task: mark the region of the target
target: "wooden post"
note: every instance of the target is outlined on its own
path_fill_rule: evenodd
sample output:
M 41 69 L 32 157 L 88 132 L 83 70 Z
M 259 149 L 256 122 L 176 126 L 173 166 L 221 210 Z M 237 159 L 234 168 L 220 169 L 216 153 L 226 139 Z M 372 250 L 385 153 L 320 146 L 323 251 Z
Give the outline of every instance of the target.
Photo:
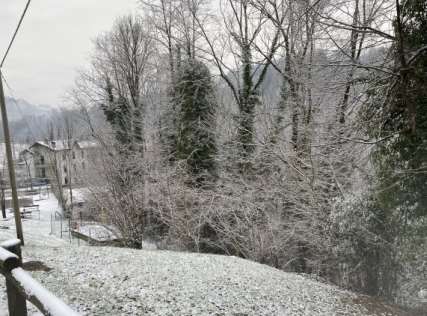
M 14 211 L 15 223 L 16 228 L 17 238 L 21 240 L 21 244 L 24 245 L 23 231 L 22 229 L 21 216 L 19 208 L 19 204 L 17 192 L 15 174 L 12 153 L 10 136 L 8 122 L 7 113 L 4 94 L 2 80 L 2 74 L 0 68 L 0 107 L 2 119 L 3 126 L 4 138 L 6 150 L 6 154 L 8 165 L 9 175 L 12 192 L 12 198 Z
M 27 316 L 26 298 L 20 295 L 19 291 L 16 287 L 14 283 L 6 276 L 6 287 L 8 304 L 9 314 L 11 316 Z M 22 254 L 20 244 L 19 242 L 4 248 L 18 256 L 19 260 L 17 266 L 22 266 Z M 12 268 L 17 268 L 15 267 L 9 267 Z M 8 271 L 9 273 L 12 271 Z
M 6 279 L 6 287 L 8 303 L 9 315 L 12 316 L 27 316 L 27 314 L 26 299 L 20 295 L 20 294 L 18 290 L 12 282 L 7 278 Z
M 5 202 L 6 204 L 5 199 L 5 191 L 3 187 L 1 187 L 0 201 L 1 205 L 2 217 L 5 218 L 6 218 L 6 207 Z M 0 181 L 2 181 L 1 179 Z

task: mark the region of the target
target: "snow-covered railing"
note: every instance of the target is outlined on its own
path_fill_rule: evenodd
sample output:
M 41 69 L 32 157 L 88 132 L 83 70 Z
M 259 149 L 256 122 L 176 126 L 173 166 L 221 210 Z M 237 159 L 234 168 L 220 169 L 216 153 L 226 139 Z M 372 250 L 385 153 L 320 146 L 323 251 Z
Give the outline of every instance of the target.
M 46 289 L 38 282 L 31 277 L 31 275 L 22 269 L 22 261 L 20 243 L 20 239 L 13 239 L 0 244 L 0 273 L 4 275 L 6 279 L 6 287 L 9 312 L 9 316 L 27 316 L 27 312 L 26 301 L 29 301 L 38 308 L 43 315 L 58 316 L 76 316 L 80 315 L 75 312 L 61 300 Z

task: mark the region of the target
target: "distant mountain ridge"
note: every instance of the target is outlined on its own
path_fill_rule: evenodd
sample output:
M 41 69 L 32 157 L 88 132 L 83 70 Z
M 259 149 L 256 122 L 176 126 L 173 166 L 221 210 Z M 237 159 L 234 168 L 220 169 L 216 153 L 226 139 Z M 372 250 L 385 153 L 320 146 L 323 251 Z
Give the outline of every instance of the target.
M 48 105 L 39 105 L 31 103 L 24 99 L 17 99 L 6 96 L 5 98 L 10 130 L 11 135 L 13 142 L 22 142 L 33 141 L 37 139 L 43 139 L 46 135 L 47 127 L 57 112 L 58 110 Z M 0 122 L 0 141 L 3 141 L 3 133 L 1 119 Z
M 90 133 L 84 120 L 80 119 L 80 109 L 54 107 L 50 105 L 40 104 L 33 104 L 24 99 L 15 99 L 11 97 L 5 97 L 8 114 L 9 124 L 12 141 L 16 143 L 25 143 L 29 144 L 33 142 L 46 139 L 53 133 L 56 138 L 62 138 L 65 131 L 65 117 L 72 121 L 74 138 L 85 139 Z M 103 121 L 103 113 L 98 113 L 95 108 L 89 111 L 94 122 Z M 3 132 L 1 120 L 0 121 L 0 142 L 3 142 Z
M 9 121 L 17 121 L 22 120 L 24 116 L 28 117 L 52 116 L 53 109 L 50 105 L 39 105 L 33 104 L 23 99 L 17 99 L 10 97 L 6 96 L 5 98 Z

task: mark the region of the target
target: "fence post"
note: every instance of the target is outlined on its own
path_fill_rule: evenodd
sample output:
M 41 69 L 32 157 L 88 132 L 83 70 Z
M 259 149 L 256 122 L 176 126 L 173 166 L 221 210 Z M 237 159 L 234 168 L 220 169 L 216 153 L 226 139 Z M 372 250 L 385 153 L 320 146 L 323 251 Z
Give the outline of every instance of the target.
M 71 218 L 69 218 L 68 221 L 68 228 L 70 243 L 72 243 L 72 239 L 71 228 L 72 223 L 71 225 Z
M 27 316 L 26 298 L 21 296 L 18 290 L 12 282 L 6 276 L 6 286 L 9 314 L 11 316 Z M 3 248 L 13 253 L 19 257 L 19 266 L 22 266 L 22 254 L 21 249 L 20 242 L 18 242 Z

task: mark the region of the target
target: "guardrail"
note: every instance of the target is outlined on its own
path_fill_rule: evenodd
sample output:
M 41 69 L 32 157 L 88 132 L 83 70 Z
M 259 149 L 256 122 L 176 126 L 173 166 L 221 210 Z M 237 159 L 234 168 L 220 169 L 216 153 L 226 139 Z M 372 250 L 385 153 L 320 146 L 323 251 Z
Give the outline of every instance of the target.
M 0 244 L 0 272 L 6 279 L 6 287 L 9 312 L 9 316 L 27 316 L 27 310 L 26 301 L 29 301 L 38 308 L 43 315 L 56 316 L 80 316 L 62 301 L 45 288 L 28 273 L 22 269 L 22 265 L 21 244 L 19 239 L 13 239 Z

